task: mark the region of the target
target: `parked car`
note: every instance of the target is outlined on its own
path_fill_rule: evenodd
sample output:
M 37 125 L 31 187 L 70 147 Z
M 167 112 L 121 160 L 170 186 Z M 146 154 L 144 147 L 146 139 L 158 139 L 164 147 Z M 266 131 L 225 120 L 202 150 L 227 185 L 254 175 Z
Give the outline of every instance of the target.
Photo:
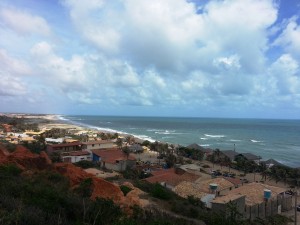
M 291 195 L 295 195 L 294 194 L 292 190 L 288 190 L 284 192 L 286 193 L 285 194 Z
M 241 183 L 249 183 L 249 181 L 245 178 L 241 178 L 239 179 L 243 182 Z
M 300 211 L 300 205 L 297 206 L 297 211 Z

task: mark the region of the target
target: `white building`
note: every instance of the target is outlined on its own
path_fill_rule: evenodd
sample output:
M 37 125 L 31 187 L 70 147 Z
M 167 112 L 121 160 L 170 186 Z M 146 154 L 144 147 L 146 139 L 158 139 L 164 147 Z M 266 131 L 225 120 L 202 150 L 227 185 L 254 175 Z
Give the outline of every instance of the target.
M 86 151 L 75 151 L 73 152 L 65 152 L 61 154 L 62 161 L 65 162 L 69 162 L 74 163 L 85 160 L 87 161 L 91 161 L 91 153 L 90 153 Z
M 96 141 L 92 141 L 86 142 L 82 142 L 82 149 L 90 152 L 93 150 L 103 149 L 107 149 L 116 147 L 115 142 L 112 140 L 100 140 Z

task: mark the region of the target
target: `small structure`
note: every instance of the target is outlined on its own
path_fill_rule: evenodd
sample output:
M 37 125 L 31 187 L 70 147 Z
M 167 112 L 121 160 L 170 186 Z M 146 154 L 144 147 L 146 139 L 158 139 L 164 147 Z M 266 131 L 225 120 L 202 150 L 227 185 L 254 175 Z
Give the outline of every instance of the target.
M 59 144 L 63 143 L 64 139 L 65 138 L 45 138 L 46 143 L 51 144 Z
M 239 154 L 235 157 L 242 157 L 246 160 L 251 161 L 253 161 L 257 164 L 261 163 L 260 162 L 261 157 L 253 154 L 251 153 L 242 153 L 240 154 Z
M 134 144 L 128 147 L 130 151 L 130 152 L 137 153 L 141 153 L 145 150 L 144 149 L 140 144 Z
M 227 205 L 235 199 L 237 203 L 237 210 L 247 219 L 263 218 L 274 215 L 279 214 L 283 211 L 287 211 L 291 209 L 292 205 L 292 195 L 285 195 L 285 189 L 264 184 L 258 183 L 251 183 L 242 186 L 238 188 L 232 190 L 225 196 L 219 197 L 212 201 L 212 210 L 219 212 L 226 212 Z
M 263 163 L 269 168 L 271 168 L 273 166 L 278 166 L 289 167 L 279 162 L 274 159 L 268 159 L 270 160 L 262 161 L 260 162 Z
M 73 152 L 69 152 L 61 153 L 61 157 L 63 162 L 69 162 L 74 163 L 85 160 L 87 161 L 91 161 L 91 154 L 89 152 L 85 151 L 75 151 Z
M 236 156 L 240 154 L 239 153 L 235 151 L 231 150 L 224 150 L 220 151 L 220 154 L 219 159 L 226 159 L 226 158 L 230 160 L 230 161 L 234 161 Z
M 203 158 L 204 160 L 210 155 L 213 153 L 213 150 L 209 148 L 205 148 L 195 143 L 192 144 L 187 146 L 186 148 L 191 149 L 199 150 L 199 151 L 203 152 Z
M 200 181 L 196 181 L 196 182 L 199 186 L 203 192 L 210 193 L 212 193 L 211 184 L 214 184 L 217 188 L 214 193 L 215 193 L 216 196 L 225 195 L 230 191 L 235 188 L 235 185 L 222 177 L 218 177 L 218 178 L 209 179 L 209 180 Z
M 108 169 L 114 170 L 117 171 L 123 171 L 127 169 L 128 168 L 134 168 L 136 164 L 136 158 L 130 155 L 126 155 L 122 150 L 115 148 L 113 149 L 99 150 L 92 150 L 92 158 L 93 162 L 99 163 L 102 166 Z

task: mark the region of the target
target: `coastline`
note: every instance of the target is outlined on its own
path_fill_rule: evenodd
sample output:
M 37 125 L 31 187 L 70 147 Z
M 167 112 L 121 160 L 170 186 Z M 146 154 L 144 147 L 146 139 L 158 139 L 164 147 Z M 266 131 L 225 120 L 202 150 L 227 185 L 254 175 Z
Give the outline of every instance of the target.
M 102 128 L 82 123 L 70 120 L 63 117 L 63 115 L 58 115 L 48 114 L 50 115 L 40 116 L 39 117 L 44 119 L 48 121 L 50 123 L 39 123 L 39 128 L 42 129 L 47 129 L 56 128 L 65 129 L 70 128 L 75 129 L 79 131 L 96 131 L 104 133 L 108 133 L 112 134 L 117 133 L 120 135 L 125 137 L 130 136 L 134 137 L 138 142 L 142 142 L 147 140 L 151 142 L 159 141 L 158 140 L 154 140 L 150 138 L 144 138 L 138 135 L 136 135 L 120 131 L 107 128 Z M 34 118 L 34 116 L 30 117 L 32 116 L 29 117 Z
M 37 117 L 37 122 L 40 126 L 41 129 L 48 128 L 71 128 L 80 131 L 90 131 L 108 133 L 117 133 L 121 136 L 132 136 L 140 143 L 146 140 L 153 142 L 166 143 L 176 145 L 186 146 L 193 143 L 197 143 L 205 148 L 209 148 L 214 149 L 218 148 L 221 150 L 233 149 L 233 140 L 240 141 L 232 135 L 230 135 L 231 130 L 224 134 L 225 130 L 220 130 L 214 129 L 217 131 L 207 133 L 203 131 L 204 136 L 197 137 L 196 135 L 190 135 L 189 137 L 185 134 L 181 135 L 180 130 L 177 130 L 178 123 L 170 129 L 170 120 L 173 124 L 173 119 L 167 118 L 168 123 L 163 123 L 158 127 L 153 126 L 148 122 L 156 121 L 147 118 L 145 125 L 144 126 L 144 121 L 139 118 L 127 117 L 131 118 L 128 122 L 126 117 L 121 117 L 113 121 L 114 117 L 106 116 L 93 117 L 89 118 L 91 116 L 72 116 L 57 114 L 47 114 L 43 115 L 37 114 L 18 114 L 31 119 Z M 251 142 L 246 150 L 241 150 L 241 144 L 237 141 L 237 152 L 242 153 L 248 152 L 259 155 L 263 152 L 266 153 L 262 156 L 262 160 L 273 158 L 283 164 L 293 168 L 299 168 L 299 162 L 295 158 L 291 159 L 290 155 L 294 154 L 290 151 L 281 150 L 281 153 L 274 148 L 268 152 L 270 145 L 265 147 L 265 142 L 258 140 L 262 139 L 252 138 L 257 142 L 253 142 L 249 135 L 248 140 L 242 140 L 245 141 Z M 205 145 L 206 140 L 220 140 L 219 144 L 222 147 L 217 147 L 213 145 Z M 188 143 L 182 144 L 179 139 L 176 143 L 177 138 L 163 140 L 163 136 L 175 136 Z M 257 149 L 253 150 L 252 146 L 260 146 L 261 152 L 257 152 Z M 151 138 L 148 135 L 153 133 L 155 137 Z M 144 129 L 136 128 L 141 126 L 141 121 Z M 106 125 L 106 124 L 112 128 L 100 127 Z M 91 124 L 81 123 L 85 120 Z M 230 146 L 223 141 L 231 142 Z M 40 123 L 43 119 L 48 121 L 46 122 Z M 118 127 L 122 128 L 119 130 L 115 129 Z M 17 114 L 6 114 L 9 115 L 19 115 Z M 141 135 L 133 134 L 136 133 L 140 133 Z M 211 121 L 206 121 L 207 123 L 211 123 Z M 120 120 L 122 123 L 118 123 Z M 131 130 L 133 133 L 129 133 Z M 124 118 L 125 123 L 123 123 Z

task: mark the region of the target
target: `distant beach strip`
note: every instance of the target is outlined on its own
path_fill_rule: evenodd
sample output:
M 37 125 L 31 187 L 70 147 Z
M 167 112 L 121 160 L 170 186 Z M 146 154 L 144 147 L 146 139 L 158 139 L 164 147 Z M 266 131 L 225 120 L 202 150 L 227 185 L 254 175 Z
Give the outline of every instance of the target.
M 286 165 L 293 167 L 300 167 L 300 161 L 296 160 L 300 158 L 300 140 L 298 136 L 300 132 L 300 120 L 285 120 L 263 119 L 232 119 L 210 118 L 182 118 L 160 117 L 131 117 L 109 116 L 78 116 L 60 115 L 56 117 L 62 121 L 80 126 L 105 132 L 119 133 L 126 135 L 133 135 L 134 137 L 152 142 L 157 141 L 164 142 L 186 146 L 192 143 L 196 143 L 204 147 L 208 147 L 212 149 L 231 150 L 235 149 L 239 152 L 250 152 L 260 156 L 264 159 L 273 158 Z

